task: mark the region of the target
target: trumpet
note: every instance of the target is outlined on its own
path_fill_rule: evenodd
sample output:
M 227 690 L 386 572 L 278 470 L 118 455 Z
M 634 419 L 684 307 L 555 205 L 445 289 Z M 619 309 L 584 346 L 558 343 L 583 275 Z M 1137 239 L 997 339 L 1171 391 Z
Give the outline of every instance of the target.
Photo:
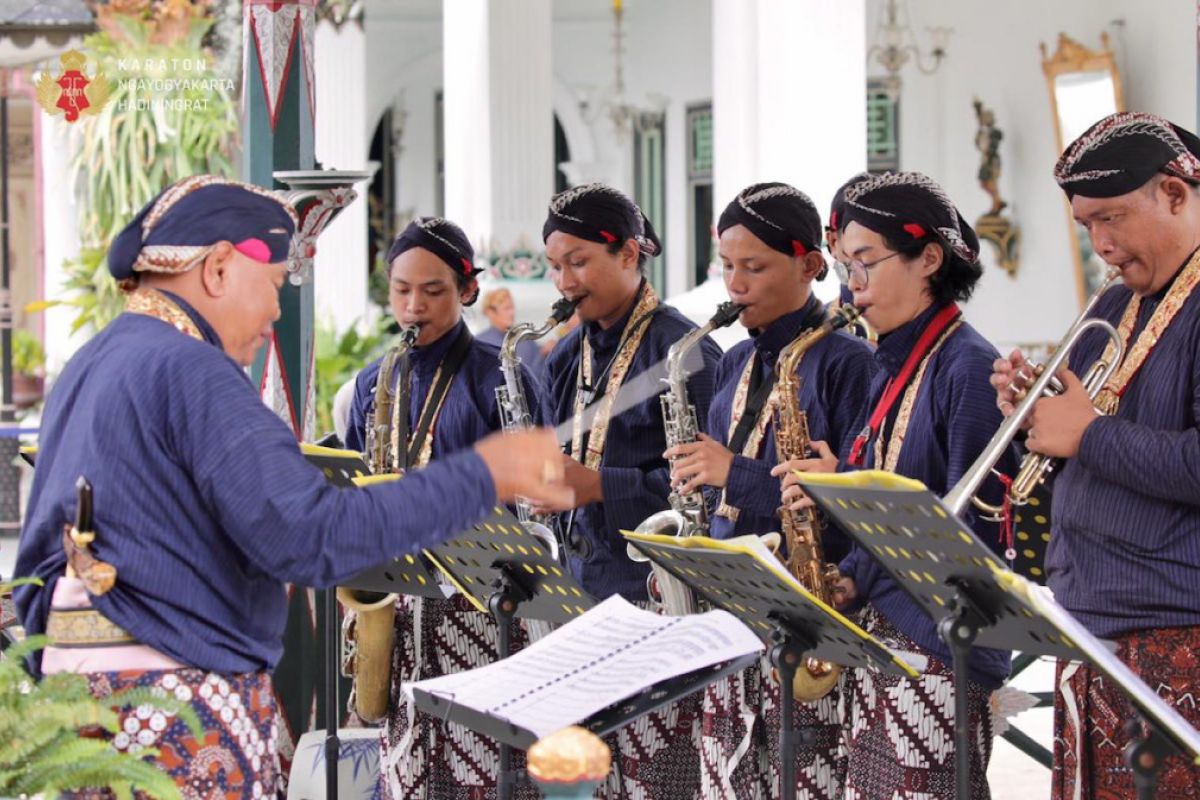
M 1038 399 L 1060 395 L 1065 389 L 1055 373 L 1068 362 L 1071 351 L 1085 333 L 1094 329 L 1102 331 L 1109 337 L 1115 348 L 1111 360 L 1105 360 L 1103 354 L 1088 369 L 1081 381 L 1093 403 L 1104 386 L 1121 363 L 1124 353 L 1124 343 L 1115 328 L 1105 320 L 1087 317 L 1102 296 L 1120 276 L 1119 268 L 1109 269 L 1105 278 L 1066 333 L 1047 363 L 1032 366 L 1032 374 L 1022 371 L 1019 375 L 1028 386 L 1017 392 L 1018 405 L 1001 425 L 975 462 L 942 500 L 955 515 L 961 515 L 971 503 L 980 513 L 981 519 L 992 522 L 1003 522 L 1005 503 L 998 505 L 987 503 L 978 496 L 978 491 L 989 475 L 996 474 L 995 466 L 1032 412 Z M 1014 507 L 1026 505 L 1031 494 L 1057 466 L 1058 459 L 1030 452 L 1025 455 L 1018 471 L 1007 490 L 1007 502 Z

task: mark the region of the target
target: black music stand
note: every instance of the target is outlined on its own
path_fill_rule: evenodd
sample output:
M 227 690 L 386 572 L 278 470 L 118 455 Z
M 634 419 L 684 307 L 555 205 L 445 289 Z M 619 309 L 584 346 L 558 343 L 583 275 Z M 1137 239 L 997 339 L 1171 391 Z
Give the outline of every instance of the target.
M 340 740 L 338 734 L 341 721 L 338 685 L 338 676 L 340 672 L 338 606 L 335 587 L 322 590 L 325 607 L 324 611 L 325 639 L 324 645 L 326 665 L 325 684 L 325 716 L 326 732 L 324 752 L 325 760 L 326 800 L 338 800 L 338 769 L 340 754 Z M 355 480 L 369 475 L 369 470 L 359 453 L 347 450 L 341 450 L 303 442 L 300 450 L 310 462 L 321 469 L 328 481 L 333 485 L 348 488 L 356 486 Z
M 580 586 L 540 539 L 529 532 L 512 513 L 498 505 L 490 517 L 466 530 L 448 542 L 426 550 L 425 555 L 479 611 L 492 615 L 497 624 L 498 657 L 503 660 L 511 654 L 509 626 L 515 617 L 562 624 L 583 614 L 596 603 Z M 507 739 L 496 737 L 499 744 L 499 771 L 498 796 L 502 800 L 510 799 L 516 782 L 511 763 L 511 746 Z M 445 715 L 445 707 L 439 707 L 436 712 Z
M 879 471 L 863 471 L 836 475 L 805 473 L 798 476 L 807 495 L 886 570 L 938 625 L 939 634 L 952 653 L 955 695 L 956 795 L 961 800 L 970 796 L 969 727 L 967 693 L 969 653 L 974 644 L 1076 660 L 1093 657 L 1077 645 L 1086 635 L 1100 651 L 1105 647 L 1077 624 L 1075 634 L 1065 634 L 1060 620 L 1053 621 L 1012 590 L 1019 582 L 1029 584 L 1013 572 L 920 482 Z M 1127 678 L 1140 682 L 1126 667 Z M 1059 607 L 1063 620 L 1071 617 Z
M 1000 586 L 1024 608 L 1041 617 L 1058 630 L 1060 638 L 1077 648 L 1075 659 L 1085 658 L 1109 678 L 1124 689 L 1136 711 L 1136 716 L 1129 721 L 1130 742 L 1124 755 L 1132 771 L 1139 800 L 1153 800 L 1157 785 L 1157 774 L 1165 757 L 1176 754 L 1189 757 L 1200 766 L 1200 734 L 1125 664 L 1116 657 L 1107 643 L 1091 634 L 1068 612 L 1054 601 L 1050 593 L 1018 575 L 1004 573 L 996 577 Z
M 1050 539 L 1051 496 L 1050 487 L 1040 483 L 1030 495 L 1027 504 L 1014 509 L 1013 517 L 1014 539 L 1012 556 L 1010 569 L 1035 583 L 1044 584 L 1046 579 L 1044 566 L 1047 547 Z
M 808 656 L 843 665 L 915 676 L 919 673 L 888 648 L 831 607 L 812 595 L 790 576 L 774 556 L 758 554 L 738 540 L 719 541 L 704 537 L 674 537 L 621 531 L 632 545 L 714 605 L 735 615 L 770 646 L 769 659 L 780 675 L 781 705 L 780 753 L 782 797 L 789 800 L 795 797 L 795 753 L 801 737 L 794 729 L 793 678 Z

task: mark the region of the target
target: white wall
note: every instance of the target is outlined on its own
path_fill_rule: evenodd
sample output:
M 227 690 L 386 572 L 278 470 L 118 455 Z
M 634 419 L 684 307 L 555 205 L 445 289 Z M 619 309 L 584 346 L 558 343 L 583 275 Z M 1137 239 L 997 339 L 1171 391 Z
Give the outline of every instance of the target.
M 932 77 L 919 74 L 910 64 L 902 73 L 900 136 L 902 169 L 924 171 L 940 181 L 971 223 L 989 207 L 989 199 L 976 180 L 979 158 L 973 142 L 977 125 L 971 100 L 976 95 L 995 112 L 998 127 L 1004 132 L 1000 188 L 1021 231 L 1021 265 L 1015 281 L 998 267 L 992 245 L 983 243 L 984 277 L 966 311 L 969 320 L 996 344 L 1058 340 L 1079 309 L 1063 196 L 1051 177 L 1057 151 L 1047 88 L 1041 66 L 1040 41 L 1053 52 L 1060 30 L 1088 47 L 1098 47 L 1101 31 L 1108 29 L 1119 54 L 1128 108 L 1162 114 L 1190 129 L 1196 124 L 1196 10 L 1190 0 L 1077 0 L 1073 1 L 1015 0 L 1000 4 L 935 0 L 909 0 L 909 10 L 921 45 L 928 46 L 927 26 L 952 26 L 945 63 Z M 872 36 L 881 0 L 869 0 L 867 31 Z M 1123 17 L 1125 26 L 1110 29 L 1109 21 Z M 869 73 L 881 71 L 869 64 Z

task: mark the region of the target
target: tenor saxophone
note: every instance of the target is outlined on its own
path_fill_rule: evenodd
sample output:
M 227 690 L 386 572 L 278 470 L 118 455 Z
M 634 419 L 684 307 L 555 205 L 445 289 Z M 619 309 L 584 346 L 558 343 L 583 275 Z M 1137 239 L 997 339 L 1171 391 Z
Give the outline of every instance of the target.
M 539 328 L 530 323 L 522 323 L 511 326 L 505 334 L 500 349 L 500 367 L 504 381 L 495 391 L 503 431 L 525 430 L 533 425 L 520 368 L 521 361 L 516 349 L 522 341 L 539 339 L 571 317 L 579 301 L 563 297 L 553 305 L 550 316 Z M 566 560 L 566 549 L 560 545 L 558 538 L 552 527 L 554 520 L 552 516 L 534 514 L 527 500 L 519 497 L 515 503 L 516 515 L 527 531 L 541 541 L 553 558 L 564 564 Z M 531 641 L 535 641 L 549 633 L 553 626 L 543 621 L 525 619 L 524 623 Z
M 804 354 L 832 332 L 855 322 L 859 316 L 858 310 L 851 306 L 843 306 L 821 325 L 798 336 L 781 353 L 776 364 L 777 396 L 773 422 L 776 447 L 779 464 L 792 459 L 808 457 L 811 441 L 806 412 L 800 407 L 799 395 L 800 383 L 796 371 Z M 822 525 L 812 509 L 794 512 L 785 507 L 781 511 L 781 530 L 787 550 L 785 565 L 789 573 L 811 593 L 827 604 L 832 603 L 832 586 L 839 576 L 836 566 L 825 562 L 821 539 Z M 829 662 L 810 658 L 796 671 L 793 683 L 793 696 L 798 701 L 811 702 L 827 695 L 837 683 L 842 668 Z
M 712 331 L 732 324 L 738 317 L 743 307 L 729 301 L 720 305 L 714 315 L 704 326 L 690 332 L 669 348 L 667 359 L 667 391 L 661 398 L 665 437 L 667 448 L 697 441 L 698 429 L 695 407 L 688 398 L 686 383 L 688 374 L 684 361 L 687 353 L 693 349 Z M 702 491 L 683 492 L 673 489 L 669 495 L 670 508 L 649 516 L 636 527 L 636 533 L 685 537 L 708 534 L 709 522 Z M 660 611 L 669 615 L 695 614 L 699 609 L 698 599 L 685 584 L 652 562 L 651 572 L 647 577 L 647 591 L 651 601 Z M 627 556 L 636 563 L 650 560 L 630 543 L 627 547 Z
M 343 675 L 353 679 L 356 714 L 366 722 L 375 722 L 385 715 L 390 694 L 396 594 L 337 587 L 336 596 L 345 608 L 355 613 L 345 615 L 342 632 Z M 391 473 L 397 466 L 391 439 L 391 423 L 395 400 L 393 377 L 397 367 L 416 341 L 421 327 L 415 325 L 401 329 L 398 343 L 383 358 L 376 383 L 374 408 L 365 421 L 365 459 L 373 474 Z

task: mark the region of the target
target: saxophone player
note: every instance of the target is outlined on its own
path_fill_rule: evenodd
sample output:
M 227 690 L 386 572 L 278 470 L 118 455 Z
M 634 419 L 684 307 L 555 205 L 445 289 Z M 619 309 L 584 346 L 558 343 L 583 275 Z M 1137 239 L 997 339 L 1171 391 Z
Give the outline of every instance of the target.
M 784 503 L 795 509 L 807 506 L 791 471 L 875 468 L 917 479 L 943 496 L 976 460 L 1002 421 L 988 380 L 996 350 L 963 319 L 956 302 L 968 300 L 981 274 L 977 237 L 938 184 L 921 173 L 885 173 L 849 185 L 845 192 L 845 208 L 838 225 L 854 302 L 880 337 L 873 356 L 879 366 L 854 427 L 860 431 L 840 454 L 821 450 L 813 458 L 783 464 L 775 472 L 784 477 Z M 929 657 L 925 674 L 915 681 L 849 669 L 844 687 L 848 742 L 847 793 L 862 797 L 890 797 L 918 790 L 936 798 L 954 796 L 953 693 L 950 652 L 937 635 L 935 622 L 890 579 L 865 551 L 855 548 L 840 564 L 838 606 L 863 611 L 863 628 L 899 648 Z M 971 798 L 981 800 L 990 796 L 986 775 L 992 737 L 987 698 L 1009 674 L 1009 652 L 976 647 L 970 659 Z M 1003 554 L 997 525 L 972 517 L 969 522 L 983 541 Z M 1009 477 L 1015 473 L 1015 452 L 1009 451 L 996 466 Z M 982 493 L 986 501 L 998 502 L 1003 489 L 993 478 Z
M 728 205 L 718 220 L 719 250 L 726 289 L 732 302 L 745 306 L 739 318 L 752 337 L 727 351 L 717 368 L 715 393 L 701 441 L 672 447 L 664 455 L 673 461 L 672 482 L 686 490 L 704 487 L 714 496 L 711 535 L 718 538 L 780 530 L 778 485 L 769 475 L 778 462 L 772 410 L 775 405 L 777 360 L 788 343 L 818 328 L 825 319 L 824 307 L 812 291 L 813 281 L 823 278 L 827 267 L 820 251 L 822 224 L 816 207 L 804 193 L 784 183 L 759 183 L 746 188 Z M 781 796 L 778 739 L 780 686 L 756 666 L 707 688 L 704 701 L 701 783 L 706 797 Z M 804 353 L 797 368 L 801 389 L 798 401 L 806 413 L 813 446 L 824 452 L 853 435 L 858 399 L 864 397 L 876 368 L 867 344 L 844 332 L 824 337 Z M 797 725 L 816 734 L 811 744 L 797 748 L 797 798 L 841 798 L 844 765 L 837 755 L 840 737 L 836 690 L 813 703 L 795 703 Z M 824 537 L 824 555 L 835 562 L 849 551 L 846 537 L 833 529 Z
M 1117 655 L 1194 726 L 1200 726 L 1200 711 L 1191 700 L 1200 690 L 1200 606 L 1195 589 L 1200 582 L 1200 463 L 1200 290 L 1200 138 L 1164 119 L 1146 113 L 1121 113 L 1102 119 L 1068 147 L 1055 168 L 1055 178 L 1069 199 L 1075 219 L 1087 228 L 1095 253 L 1120 272 L 1123 283 L 1102 294 L 1091 316 L 1111 322 L 1125 343 L 1125 358 L 1093 402 L 1078 378 L 1108 349 L 1103 337 L 1084 338 L 1071 350 L 1064 394 L 1035 403 L 1025 444 L 1031 452 L 1068 459 L 1054 482 L 1046 580 L 1058 600 L 1095 635 L 1117 641 Z M 1124 725 L 1129 708 L 1123 692 L 1088 666 L 1060 662 L 1055 699 L 1053 798 L 1133 797 L 1133 776 L 1121 754 L 1130 737 Z M 1162 762 L 1157 798 L 1196 797 L 1200 771 L 1176 756 Z M 1028 368 L 1022 354 L 997 361 L 992 380 L 1002 412 L 1012 413 L 1015 375 Z
M 402 328 L 420 327 L 414 344 L 389 376 L 380 377 L 381 360 L 365 367 L 357 378 L 347 441 L 349 449 L 364 450 L 369 418 L 376 436 L 390 437 L 390 471 L 403 472 L 462 450 L 503 426 L 495 392 L 502 382 L 497 349 L 474 339 L 462 318 L 462 308 L 475 302 L 478 292 L 473 250 L 463 230 L 445 219 L 425 217 L 414 220 L 396 239 L 389 250 L 389 301 L 393 315 Z M 444 600 L 402 596 L 397 602 L 393 688 L 384 725 L 381 770 L 389 798 L 449 797 L 453 785 L 493 791 L 498 778 L 495 768 L 496 743 L 461 726 L 443 723 L 416 711 L 399 690 L 401 680 L 424 679 L 488 664 L 497 659 L 497 630 L 493 618 L 474 609 L 460 594 Z M 394 398 L 391 419 L 373 420 L 378 380 L 390 380 Z M 522 369 L 522 377 L 534 424 L 543 424 L 545 416 L 529 372 Z M 523 626 L 513 621 L 510 634 L 514 650 L 527 642 Z
M 672 344 L 697 327 L 678 311 L 661 303 L 644 274 L 645 264 L 662 249 L 656 233 L 637 205 L 620 191 L 598 183 L 568 189 L 552 198 L 543 231 L 551 277 L 560 293 L 577 301 L 581 325 L 559 342 L 547 359 L 546 372 L 555 423 L 575 420 L 569 455 L 565 457 L 564 478 L 576 491 L 576 508 L 568 515 L 573 574 L 597 599 L 616 594 L 645 605 L 648 565 L 630 561 L 620 529 L 633 530 L 645 517 L 668 508 L 669 482 L 663 415 L 659 398 L 653 395 L 616 415 L 610 413 L 617 389 L 666 357 Z M 698 698 L 693 697 L 641 718 L 615 734 L 616 768 L 604 796 L 672 798 L 694 797 L 698 772 Z M 702 364 L 687 382 L 687 392 L 701 420 L 708 408 L 719 347 L 706 337 L 696 349 Z M 581 414 L 595 399 L 599 410 L 587 431 Z

